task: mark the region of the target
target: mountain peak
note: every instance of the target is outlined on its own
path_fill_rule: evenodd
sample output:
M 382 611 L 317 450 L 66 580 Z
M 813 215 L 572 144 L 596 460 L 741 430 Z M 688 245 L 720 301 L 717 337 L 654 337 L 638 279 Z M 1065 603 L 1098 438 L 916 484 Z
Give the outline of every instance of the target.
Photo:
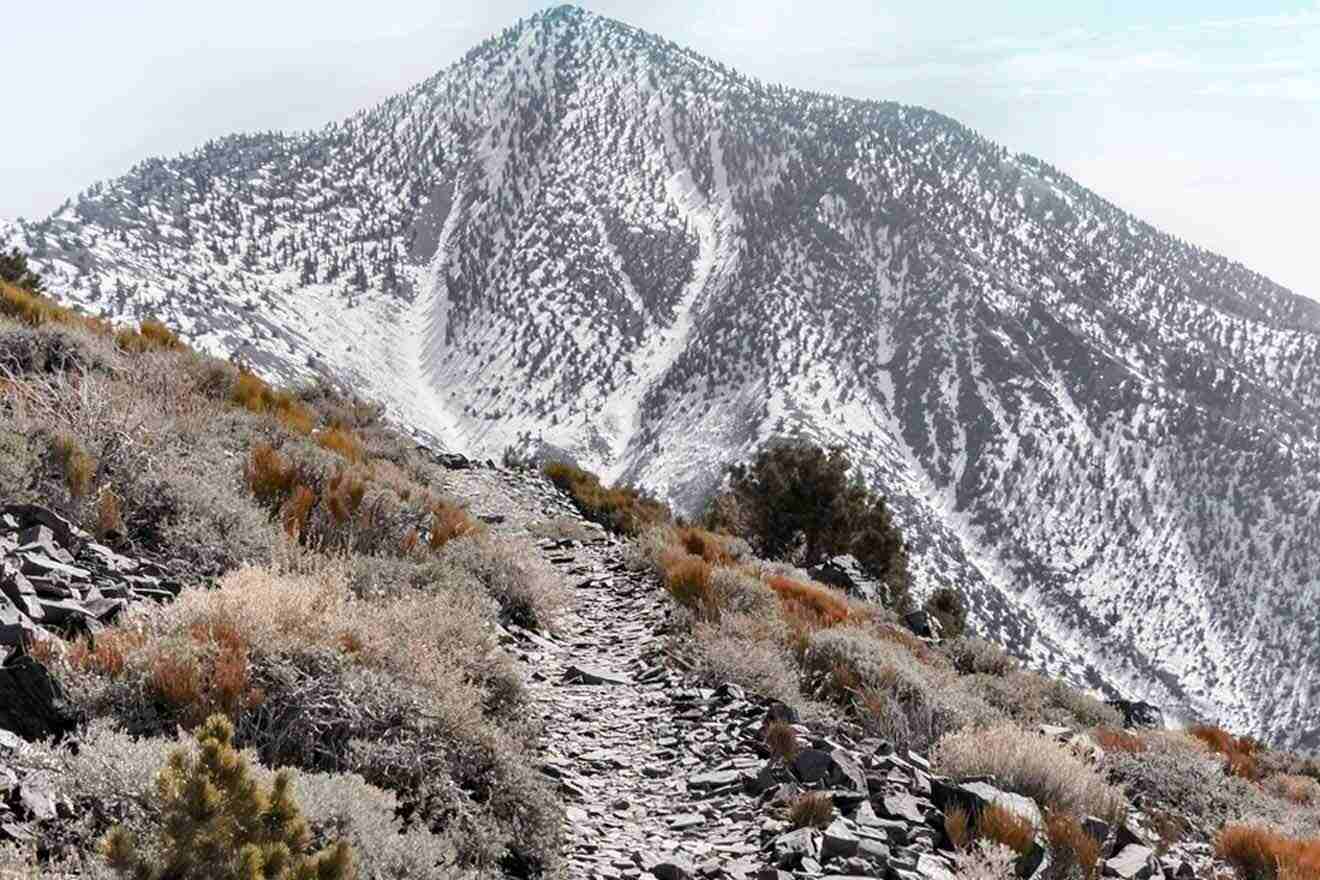
M 613 478 L 642 483 L 692 512 L 727 467 L 778 435 L 799 434 L 848 447 L 866 479 L 882 488 L 910 540 L 917 594 L 952 584 L 968 597 L 976 627 L 1041 668 L 1216 718 L 1265 738 L 1315 746 L 1320 650 L 1303 622 L 1320 595 L 1320 430 L 1320 336 L 1316 307 L 1236 264 L 1157 232 L 1043 163 L 1015 156 L 938 113 L 893 104 L 816 95 L 760 84 L 659 38 L 568 5 L 537 13 L 410 92 L 309 136 L 228 138 L 181 159 L 155 160 L 85 194 L 67 212 L 19 229 L 25 245 L 62 297 L 119 320 L 160 317 L 201 347 L 288 381 L 337 372 L 433 442 L 485 458 L 513 450 L 553 449 Z M 556 29 L 590 25 L 591 41 L 567 40 Z

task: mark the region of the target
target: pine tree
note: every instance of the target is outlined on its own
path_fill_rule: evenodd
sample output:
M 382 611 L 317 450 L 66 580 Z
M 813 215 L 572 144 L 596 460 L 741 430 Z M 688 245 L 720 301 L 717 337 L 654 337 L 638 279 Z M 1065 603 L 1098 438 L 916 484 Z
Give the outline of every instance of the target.
M 11 284 L 25 288 L 34 293 L 43 292 L 43 280 L 40 275 L 30 269 L 26 255 L 16 248 L 11 250 L 8 254 L 0 253 L 0 279 Z
M 357 880 L 353 850 L 342 840 L 316 853 L 309 853 L 311 841 L 308 826 L 293 795 L 291 771 L 281 770 L 268 790 L 254 778 L 246 758 L 233 747 L 233 726 L 223 715 L 214 715 L 196 732 L 197 750 L 181 748 L 175 751 L 157 777 L 155 786 L 161 809 L 162 823 L 154 846 L 140 847 L 134 836 L 120 825 L 107 835 L 101 846 L 111 868 L 120 876 L 134 880 Z

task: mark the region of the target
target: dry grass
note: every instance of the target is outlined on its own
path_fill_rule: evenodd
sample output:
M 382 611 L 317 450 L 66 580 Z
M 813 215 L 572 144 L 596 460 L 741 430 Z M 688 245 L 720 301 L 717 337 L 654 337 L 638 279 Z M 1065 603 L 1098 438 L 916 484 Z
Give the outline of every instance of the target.
M 1192 736 L 1204 742 L 1215 752 L 1223 756 L 1230 774 L 1255 781 L 1261 777 L 1260 767 L 1256 755 L 1258 744 L 1246 737 L 1237 737 L 1217 726 L 1202 724 L 1196 724 L 1189 727 L 1187 732 Z
M 97 462 L 79 443 L 77 439 L 67 434 L 58 434 L 50 440 L 50 451 L 52 459 L 71 498 L 78 502 L 89 496 L 94 487 L 97 470 Z
M 1320 838 L 1300 839 L 1287 837 L 1267 828 L 1253 825 L 1229 824 L 1221 830 L 1215 841 L 1216 855 L 1233 866 L 1238 876 L 1244 880 L 1312 880 L 1320 875 Z
M 1077 817 L 1070 813 L 1047 811 L 1045 818 L 1045 831 L 1052 860 L 1051 877 L 1071 877 L 1080 874 L 1082 880 L 1093 880 L 1098 874 L 1102 844 L 1086 831 Z
M 665 567 L 664 585 L 675 601 L 705 619 L 717 619 L 719 607 L 711 588 L 711 578 L 712 570 L 710 564 L 699 556 L 676 554 Z
M 1283 774 L 1275 774 L 1264 779 L 1261 784 L 1264 789 L 1279 798 L 1299 805 L 1308 806 L 1320 804 L 1320 782 L 1313 778 L 1306 776 Z
M 1108 752 L 1118 752 L 1137 753 L 1145 751 L 1147 747 L 1146 741 L 1141 737 L 1128 731 L 1106 727 L 1096 727 L 1089 732 L 1091 736 L 1101 748 Z
M 442 499 L 431 506 L 431 521 L 427 545 L 433 550 L 438 550 L 451 541 L 459 538 L 480 535 L 483 530 L 479 522 L 473 519 L 463 507 L 451 500 Z
M 768 724 L 765 731 L 765 743 L 772 757 L 786 763 L 793 761 L 800 749 L 796 732 L 792 724 L 776 719 Z
M 831 794 L 820 792 L 810 792 L 798 796 L 790 805 L 788 811 L 788 821 L 793 828 L 815 827 L 823 829 L 830 824 L 833 814 L 833 802 Z
M 937 746 L 931 758 L 939 771 L 955 777 L 990 775 L 996 776 L 1002 788 L 1034 798 L 1042 807 L 1058 812 L 1094 815 L 1109 819 L 1119 816 L 1126 807 L 1121 791 L 1110 786 L 1093 770 L 1064 747 L 1047 737 L 1021 729 L 1011 724 L 1001 724 L 985 729 L 970 729 L 944 737 Z
M 113 328 L 106 322 L 58 305 L 47 298 L 0 280 L 0 314 L 32 327 L 55 325 L 64 325 L 98 335 L 111 335 Z
M 1035 840 L 1035 828 L 1030 821 L 1011 810 L 997 804 L 992 804 L 976 815 L 976 831 L 980 836 L 1005 846 L 1019 854 L 1023 854 L 1030 850 Z
M 605 487 L 596 475 L 575 466 L 560 462 L 552 462 L 545 465 L 543 471 L 546 477 L 559 488 L 568 494 L 585 517 L 618 533 L 634 536 L 639 535 L 649 526 L 670 521 L 673 517 L 668 507 L 631 486 Z
M 352 431 L 339 427 L 334 427 L 320 432 L 315 435 L 315 442 L 323 448 L 333 452 L 353 464 L 360 464 L 367 460 L 367 451 L 360 438 Z
M 964 852 L 974 842 L 975 832 L 969 813 L 964 808 L 956 806 L 946 811 L 944 819 L 944 826 L 946 834 L 955 850 Z
M 777 575 L 767 578 L 766 583 L 779 597 L 787 616 L 803 623 L 810 629 L 823 629 L 841 624 L 849 620 L 851 609 L 847 599 L 840 593 L 822 585 Z
M 141 322 L 139 329 L 123 328 L 115 333 L 115 343 L 121 350 L 133 354 L 140 354 L 152 351 L 183 351 L 185 346 L 178 336 L 165 325 L 158 321 L 149 319 Z

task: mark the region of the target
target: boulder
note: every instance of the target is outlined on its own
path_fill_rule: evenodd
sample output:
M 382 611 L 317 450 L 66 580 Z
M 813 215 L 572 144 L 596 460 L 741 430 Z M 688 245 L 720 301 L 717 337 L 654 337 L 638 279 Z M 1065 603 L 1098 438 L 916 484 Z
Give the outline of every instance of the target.
M 19 655 L 0 667 L 0 729 L 10 731 L 28 740 L 62 737 L 76 728 L 80 720 L 77 714 L 67 702 L 59 683 L 52 678 L 44 667 L 29 656 Z
M 1130 701 L 1121 699 L 1107 700 L 1106 704 L 1117 710 L 1123 718 L 1123 727 L 1130 729 L 1163 729 L 1165 725 L 1163 714 L 1159 707 L 1142 701 Z
M 0 508 L 0 516 L 11 517 L 22 529 L 38 525 L 45 526 L 51 531 L 55 542 L 61 547 L 70 552 L 76 554 L 83 544 L 91 540 L 91 536 L 60 515 L 38 505 L 20 504 Z
M 909 629 L 916 635 L 922 638 L 933 639 L 938 639 L 942 637 L 941 625 L 938 619 L 923 610 L 916 610 L 905 615 L 904 620 Z
M 886 597 L 886 591 L 881 581 L 866 574 L 858 560 L 850 555 L 835 556 L 807 570 L 814 580 L 840 589 L 852 596 L 867 602 L 881 604 Z
M 805 858 L 815 860 L 820 850 L 820 833 L 811 828 L 801 828 L 779 836 L 774 840 L 773 847 L 776 865 L 791 870 L 797 868 Z
M 833 858 L 849 858 L 858 851 L 859 841 L 858 835 L 849 827 L 847 821 L 837 817 L 823 832 L 821 847 L 821 861 L 827 861 Z

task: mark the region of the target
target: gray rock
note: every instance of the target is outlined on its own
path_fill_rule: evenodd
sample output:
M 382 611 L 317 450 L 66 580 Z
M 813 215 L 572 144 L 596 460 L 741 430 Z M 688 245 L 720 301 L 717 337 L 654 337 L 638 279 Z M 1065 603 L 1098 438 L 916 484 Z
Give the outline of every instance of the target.
M 776 837 L 773 844 L 774 859 L 777 866 L 791 870 L 799 867 L 805 858 L 815 859 L 820 851 L 820 833 L 810 828 L 801 828 Z
M 1148 880 L 1160 866 L 1154 857 L 1154 851 L 1147 847 L 1133 843 L 1125 846 L 1115 855 L 1105 862 L 1105 873 L 1126 880 Z
M 18 789 L 17 806 L 23 811 L 29 820 L 40 822 L 56 818 L 57 814 L 55 800 L 52 792 L 47 788 L 30 783 L 22 783 Z
M 793 769 L 798 778 L 802 781 L 809 784 L 818 782 L 826 778 L 834 764 L 830 753 L 817 749 L 804 749 L 798 753 L 793 762 Z
M 859 844 L 859 838 L 843 819 L 837 818 L 823 831 L 821 846 L 821 861 L 827 861 L 833 858 L 849 858 L 857 852 Z
M 1166 726 L 1160 707 L 1141 701 L 1131 701 L 1120 699 L 1106 701 L 1109 706 L 1117 710 L 1123 716 L 1123 727 L 1131 729 L 1149 728 L 1154 729 L 1162 729 Z
M 714 771 L 698 774 L 688 779 L 688 787 L 701 790 L 721 788 L 737 784 L 741 778 L 740 772 L 736 770 L 724 770 L 722 771 Z
M 624 685 L 632 683 L 627 677 L 595 667 L 581 666 L 575 664 L 569 666 L 564 675 L 564 680 L 589 685 Z
M 926 853 L 922 853 L 917 856 L 916 873 L 927 880 L 956 880 L 955 876 L 949 865 L 942 858 Z
M 885 843 L 869 838 L 860 838 L 858 842 L 857 851 L 858 856 L 878 866 L 887 865 L 891 853 L 890 849 Z
M 860 792 L 866 792 L 868 787 L 865 774 L 860 765 L 851 753 L 841 748 L 836 748 L 830 752 L 830 765 L 828 775 L 829 783 L 833 786 Z
M 52 678 L 43 666 L 28 656 L 17 656 L 0 667 L 0 729 L 10 731 L 28 740 L 61 737 L 75 729 L 80 720 L 79 715 L 68 703 L 58 682 Z
M 880 803 L 881 810 L 887 817 L 915 824 L 924 823 L 925 817 L 918 800 L 910 794 L 904 793 L 893 793 L 883 797 Z
M 886 600 L 886 590 L 881 582 L 865 573 L 859 561 L 851 555 L 840 555 L 807 569 L 813 579 L 840 589 L 849 594 L 864 601 L 879 604 Z
M 938 619 L 923 610 L 916 610 L 905 615 L 904 620 L 910 630 L 916 635 L 922 638 L 941 639 L 941 627 Z
M 659 880 L 691 880 L 695 875 L 696 871 L 691 862 L 680 856 L 671 855 L 665 857 L 650 868 L 652 875 Z

